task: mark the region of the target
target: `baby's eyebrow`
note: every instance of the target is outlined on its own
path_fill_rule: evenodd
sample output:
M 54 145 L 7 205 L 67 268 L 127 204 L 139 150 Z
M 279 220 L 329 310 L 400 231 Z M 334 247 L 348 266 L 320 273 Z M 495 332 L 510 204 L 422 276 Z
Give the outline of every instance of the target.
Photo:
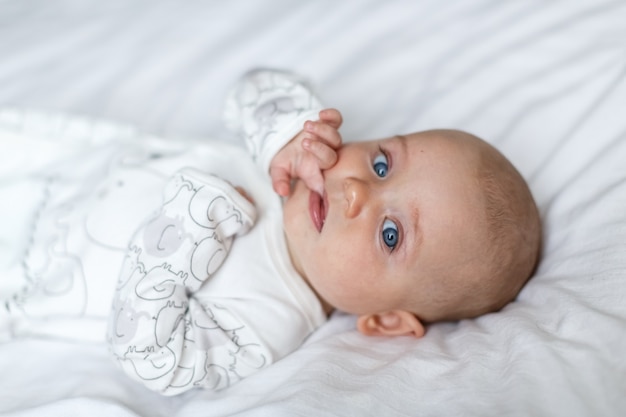
M 410 241 L 412 246 L 412 252 L 416 255 L 419 250 L 421 246 L 423 236 L 420 224 L 420 218 L 421 218 L 419 209 L 416 207 L 411 207 L 409 220 L 412 226 L 409 230 L 411 231 Z
M 392 139 L 399 142 L 401 146 L 401 150 L 405 155 L 407 152 L 407 141 L 405 136 L 398 134 L 396 134 L 396 135 L 392 137 Z

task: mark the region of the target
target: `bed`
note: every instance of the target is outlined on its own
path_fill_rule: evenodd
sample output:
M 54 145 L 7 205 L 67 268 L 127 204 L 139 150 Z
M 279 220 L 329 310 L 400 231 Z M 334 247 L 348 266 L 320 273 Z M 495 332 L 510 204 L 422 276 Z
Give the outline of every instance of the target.
M 5 285 L 19 270 L 30 239 L 38 192 L 26 186 L 48 164 L 77 160 L 95 145 L 190 147 L 203 138 L 234 140 L 221 121 L 222 102 L 229 86 L 244 72 L 255 67 L 285 68 L 307 76 L 326 104 L 342 110 L 345 121 L 341 131 L 346 142 L 439 127 L 464 129 L 485 138 L 509 157 L 528 181 L 538 203 L 544 226 L 542 262 L 516 301 L 499 312 L 476 319 L 430 326 L 424 338 L 368 338 L 356 332 L 354 317 L 336 312 L 299 350 L 261 372 L 222 392 L 191 391 L 176 397 L 162 397 L 129 380 L 111 361 L 105 344 L 97 340 L 98 324 L 82 323 L 84 330 L 96 333 L 95 340 L 79 342 L 61 337 L 4 338 L 0 343 L 0 415 L 16 417 L 72 415 L 146 417 L 339 415 L 500 416 L 622 416 L 626 414 L 626 7 L 623 0 L 528 1 L 457 0 L 315 1 L 263 0 L 257 1 L 95 0 L 1 0 L 0 9 L 0 275 Z

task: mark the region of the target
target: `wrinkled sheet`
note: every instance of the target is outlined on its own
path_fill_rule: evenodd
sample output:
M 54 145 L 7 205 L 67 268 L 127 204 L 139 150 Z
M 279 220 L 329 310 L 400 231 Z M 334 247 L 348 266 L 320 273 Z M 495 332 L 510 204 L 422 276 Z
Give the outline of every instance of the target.
M 525 175 L 536 197 L 544 224 L 543 261 L 516 301 L 502 311 L 473 320 L 433 325 L 422 340 L 366 338 L 355 332 L 353 317 L 336 313 L 300 350 L 230 389 L 220 392 L 195 391 L 169 398 L 145 390 L 123 376 L 110 359 L 103 343 L 77 343 L 56 338 L 1 341 L 0 346 L 0 416 L 168 416 L 417 415 L 622 416 L 626 411 L 626 51 L 626 2 L 603 0 L 497 2 L 484 0 L 422 1 L 214 1 L 136 0 L 82 1 L 0 0 L 0 106 L 16 115 L 30 115 L 28 124 L 3 124 L 0 137 L 0 280 L 20 266 L 36 201 L 24 197 L 20 182 L 57 160 L 80 162 L 94 140 L 147 145 L 146 138 L 156 136 L 179 144 L 203 138 L 229 138 L 219 118 L 226 88 L 243 72 L 259 66 L 291 69 L 309 78 L 326 104 L 340 109 L 346 119 L 341 134 L 349 141 L 439 127 L 462 128 L 485 138 L 499 148 Z M 83 122 L 70 136 L 41 129 L 52 113 Z

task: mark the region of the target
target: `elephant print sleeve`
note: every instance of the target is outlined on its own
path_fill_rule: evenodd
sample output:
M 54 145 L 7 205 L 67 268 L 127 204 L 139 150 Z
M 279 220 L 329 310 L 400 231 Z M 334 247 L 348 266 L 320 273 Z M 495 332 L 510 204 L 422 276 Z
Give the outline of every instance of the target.
M 306 120 L 319 120 L 319 113 L 323 107 L 320 101 L 301 77 L 290 72 L 264 69 L 249 71 L 237 82 L 226 99 L 223 118 L 227 126 L 243 138 L 247 148 L 264 172 L 268 172 L 271 161 L 277 152 L 301 131 Z
M 256 215 L 255 207 L 224 180 L 187 168 L 175 174 L 166 185 L 161 209 L 137 231 L 130 243 L 117 286 L 110 318 L 108 339 L 112 353 L 125 372 L 151 389 L 171 396 L 197 386 L 213 389 L 224 388 L 232 382 L 253 372 L 265 362 L 262 349 L 246 350 L 246 338 L 255 338 L 244 329 L 232 334 L 234 316 L 229 315 L 228 308 L 215 303 L 207 305 L 195 298 L 194 294 L 200 287 L 220 266 L 226 257 L 234 237 L 246 233 L 253 225 Z

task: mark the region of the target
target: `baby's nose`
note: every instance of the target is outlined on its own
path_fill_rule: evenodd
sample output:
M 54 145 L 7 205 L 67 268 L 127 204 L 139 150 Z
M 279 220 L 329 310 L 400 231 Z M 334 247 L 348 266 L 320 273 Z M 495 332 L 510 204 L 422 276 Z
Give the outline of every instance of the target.
M 359 179 L 351 178 L 344 179 L 344 193 L 347 201 L 346 216 L 349 218 L 353 218 L 359 215 L 369 196 L 369 188 L 367 184 Z

